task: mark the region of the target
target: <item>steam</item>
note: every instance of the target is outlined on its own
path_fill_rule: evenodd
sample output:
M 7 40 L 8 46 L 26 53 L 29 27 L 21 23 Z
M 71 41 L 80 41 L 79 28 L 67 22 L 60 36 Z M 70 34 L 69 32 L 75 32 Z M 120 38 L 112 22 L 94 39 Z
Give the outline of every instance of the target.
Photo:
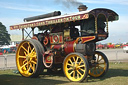
M 78 7 L 79 5 L 83 5 L 83 3 L 79 2 L 76 0 L 55 0 L 56 3 L 61 4 L 65 7 L 68 8 L 74 7 Z

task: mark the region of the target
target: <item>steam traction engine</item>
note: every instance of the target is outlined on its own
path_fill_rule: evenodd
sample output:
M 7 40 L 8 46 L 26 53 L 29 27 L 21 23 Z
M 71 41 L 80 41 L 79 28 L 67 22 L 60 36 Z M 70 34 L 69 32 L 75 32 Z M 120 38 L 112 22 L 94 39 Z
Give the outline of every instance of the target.
M 51 13 L 43 15 L 33 17 L 25 18 L 24 21 L 26 22 L 16 25 L 10 26 L 11 31 L 12 30 L 17 29 L 22 29 L 23 38 L 24 40 L 19 44 L 16 54 L 16 61 L 17 67 L 21 75 L 25 77 L 37 77 L 45 69 L 47 69 L 53 71 L 57 70 L 59 68 L 63 69 L 65 76 L 71 81 L 75 81 L 80 82 L 84 80 L 88 75 L 88 74 L 93 77 L 100 77 L 104 75 L 107 71 L 109 65 L 107 57 L 102 52 L 96 51 L 96 42 L 99 41 L 106 39 L 108 36 L 108 21 L 113 21 L 118 20 L 118 14 L 117 14 L 113 11 L 109 9 L 105 9 L 99 8 L 101 9 L 94 9 L 90 11 L 86 11 L 68 15 L 59 15 L 62 14 L 58 11 Z M 24 35 L 25 28 L 31 28 L 32 30 L 33 37 L 30 39 L 24 39 Z M 34 34 L 34 29 L 35 29 L 38 28 L 41 32 L 42 33 Z M 101 23 L 105 23 L 105 28 L 101 28 L 99 22 L 100 21 L 104 21 Z M 90 23 L 92 23 L 92 24 L 88 26 L 84 26 L 84 28 L 81 28 L 82 24 L 87 25 Z M 90 28 L 92 27 L 93 29 Z

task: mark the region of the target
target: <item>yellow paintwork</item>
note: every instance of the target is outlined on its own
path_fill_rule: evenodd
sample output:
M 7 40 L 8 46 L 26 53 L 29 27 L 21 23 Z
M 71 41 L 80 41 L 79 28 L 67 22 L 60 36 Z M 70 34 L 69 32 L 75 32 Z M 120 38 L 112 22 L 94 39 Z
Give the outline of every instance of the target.
M 83 79 L 84 75 L 87 75 L 85 73 L 86 69 L 85 65 L 86 67 L 86 65 L 81 57 L 75 54 L 71 54 L 73 55 L 68 56 L 65 61 L 64 64 L 64 71 L 67 78 L 71 81 L 79 81 Z
M 16 61 L 17 67 L 19 71 L 23 76 L 28 77 L 32 75 L 35 71 L 36 66 L 37 62 L 37 57 L 36 52 L 34 46 L 32 46 L 32 45 L 29 41 L 26 41 L 22 42 L 19 46 L 17 50 L 16 57 Z M 30 71 L 31 69 L 31 73 Z
M 117 48 L 120 48 L 122 46 L 118 44 L 114 46 Z
M 96 59 L 95 63 L 97 63 L 96 66 L 89 69 L 89 75 L 94 76 L 92 77 L 97 77 L 101 76 L 104 72 L 106 68 L 107 65 L 106 64 L 104 59 L 100 54 L 96 53 L 96 55 L 95 53 Z

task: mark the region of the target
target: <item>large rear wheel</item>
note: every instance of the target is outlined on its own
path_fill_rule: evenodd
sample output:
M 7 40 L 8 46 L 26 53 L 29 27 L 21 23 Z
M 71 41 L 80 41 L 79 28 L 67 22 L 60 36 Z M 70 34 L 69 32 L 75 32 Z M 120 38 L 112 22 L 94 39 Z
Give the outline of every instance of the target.
M 81 82 L 87 77 L 89 68 L 88 66 L 88 62 L 84 56 L 82 54 L 78 53 L 69 53 L 71 54 L 67 55 L 63 63 L 63 68 L 65 76 L 71 81 L 80 82 Z
M 38 77 L 41 71 L 43 71 L 44 67 L 42 62 L 43 58 L 42 60 L 43 56 L 42 55 L 44 51 L 44 50 L 42 46 L 39 41 L 31 39 L 29 40 L 25 40 L 20 43 L 17 49 L 16 56 L 16 60 L 17 68 L 22 76 L 27 77 Z
M 91 77 L 100 77 L 104 76 L 107 72 L 108 71 L 109 63 L 107 58 L 104 53 L 97 51 L 96 51 L 94 56 L 95 58 L 94 62 L 92 62 L 90 67 L 89 74 Z

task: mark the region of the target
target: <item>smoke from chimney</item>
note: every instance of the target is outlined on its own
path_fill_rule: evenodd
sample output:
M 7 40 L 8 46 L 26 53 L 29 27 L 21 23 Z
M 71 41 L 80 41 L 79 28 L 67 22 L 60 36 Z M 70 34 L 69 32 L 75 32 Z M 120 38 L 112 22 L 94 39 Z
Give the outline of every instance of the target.
M 55 3 L 58 3 L 63 5 L 64 7 L 69 8 L 74 7 L 78 8 L 79 5 L 83 5 L 83 3 L 79 2 L 76 0 L 55 0 Z

